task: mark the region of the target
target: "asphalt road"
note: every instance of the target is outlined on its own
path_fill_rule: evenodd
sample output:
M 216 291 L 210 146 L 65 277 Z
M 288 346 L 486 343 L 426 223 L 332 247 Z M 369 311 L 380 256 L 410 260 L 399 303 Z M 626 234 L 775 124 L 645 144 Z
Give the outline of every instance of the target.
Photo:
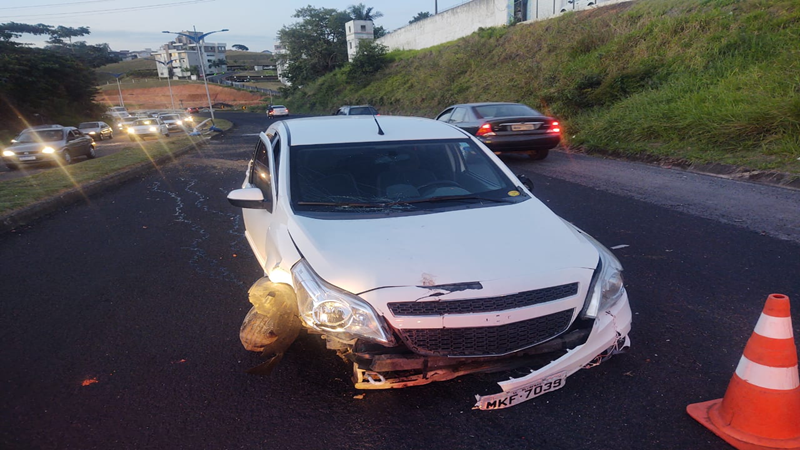
M 800 335 L 800 239 L 790 233 L 800 219 L 800 192 L 764 187 L 626 163 L 556 153 L 542 163 L 504 156 L 510 167 L 533 178 L 536 195 L 558 213 L 613 248 L 626 268 L 626 283 L 634 314 L 631 351 L 567 379 L 565 388 L 503 411 L 471 411 L 475 395 L 499 392 L 496 382 L 509 374 L 467 376 L 448 382 L 392 391 L 368 391 L 361 399 L 349 380 L 349 368 L 313 336 L 301 335 L 269 379 L 244 373 L 261 360 L 244 350 L 238 340 L 238 329 L 249 306 L 246 291 L 262 273 L 243 236 L 241 213 L 226 202 L 227 192 L 240 186 L 256 133 L 267 126 L 263 115 L 216 113 L 238 126 L 202 149 L 153 173 L 0 237 L 2 300 L 0 304 L 0 449 L 107 449 L 111 448 L 264 449 L 728 449 L 725 443 L 685 414 L 686 404 L 722 397 L 768 294 L 778 292 L 792 296 L 795 337 Z M 535 224 L 497 224 L 495 232 L 514 233 L 522 240 L 537 232 Z M 751 216 L 767 206 L 790 212 L 779 220 L 769 213 Z M 752 206 L 728 209 L 724 198 L 748 200 Z

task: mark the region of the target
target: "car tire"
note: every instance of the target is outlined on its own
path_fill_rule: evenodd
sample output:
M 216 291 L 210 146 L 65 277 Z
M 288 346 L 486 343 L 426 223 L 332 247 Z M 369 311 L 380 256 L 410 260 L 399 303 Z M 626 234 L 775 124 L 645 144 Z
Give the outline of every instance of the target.
M 72 157 L 68 150 L 65 149 L 62 154 L 61 158 L 63 165 L 70 165 L 72 162 Z
M 542 160 L 546 158 L 549 154 L 549 150 L 545 150 L 532 151 L 528 152 L 529 157 L 533 160 Z
M 93 159 L 97 157 L 95 147 L 93 144 L 92 146 L 91 145 L 89 151 L 86 155 L 88 160 L 89 159 Z
M 110 134 L 109 136 L 109 140 L 112 140 L 114 136 L 112 135 L 114 134 Z
M 130 140 L 130 141 L 135 142 L 136 140 L 136 138 L 132 136 L 129 136 Z
M 166 137 L 170 137 L 170 133 L 168 132 L 163 135 Z
M 19 169 L 19 166 L 15 164 L 6 164 L 6 167 L 11 171 L 15 171 Z
M 104 138 L 102 134 L 101 133 L 98 137 L 98 140 L 102 141 L 103 139 L 104 141 Z

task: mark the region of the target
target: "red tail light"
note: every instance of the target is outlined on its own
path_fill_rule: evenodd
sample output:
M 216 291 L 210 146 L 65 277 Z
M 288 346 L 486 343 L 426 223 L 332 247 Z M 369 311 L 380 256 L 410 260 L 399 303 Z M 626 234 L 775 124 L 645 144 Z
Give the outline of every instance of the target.
M 487 123 L 484 123 L 484 124 L 480 126 L 475 136 L 494 135 L 491 124 Z
M 547 131 L 550 133 L 560 133 L 561 129 L 560 131 L 559 122 L 557 121 L 553 121 L 550 126 L 549 130 Z

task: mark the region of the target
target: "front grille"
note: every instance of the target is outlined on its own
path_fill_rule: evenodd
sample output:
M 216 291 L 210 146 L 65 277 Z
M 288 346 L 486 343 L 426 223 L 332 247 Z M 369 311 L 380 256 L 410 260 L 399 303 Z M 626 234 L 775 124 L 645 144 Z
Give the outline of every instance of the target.
M 497 297 L 457 300 L 413 302 L 401 302 L 389 303 L 388 307 L 395 316 L 412 316 L 479 313 L 500 311 L 524 307 L 569 297 L 576 295 L 578 291 L 578 283 L 573 283 Z
M 469 357 L 480 356 L 500 356 L 531 347 L 557 336 L 568 329 L 574 309 L 564 311 L 515 323 L 493 327 L 426 329 L 406 329 L 398 330 L 401 339 L 415 353 L 428 356 Z

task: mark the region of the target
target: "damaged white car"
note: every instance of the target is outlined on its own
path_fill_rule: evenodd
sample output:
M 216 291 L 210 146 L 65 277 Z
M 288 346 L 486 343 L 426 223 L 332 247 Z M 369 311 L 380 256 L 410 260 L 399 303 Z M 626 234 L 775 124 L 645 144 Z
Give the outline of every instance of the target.
M 464 374 L 530 368 L 530 375 L 500 382 L 501 393 L 477 398 L 477 409 L 495 409 L 511 406 L 565 386 L 567 376 L 598 363 L 627 346 L 632 317 L 619 263 L 612 253 L 581 230 L 560 218 L 531 194 L 529 180 L 517 177 L 489 150 L 469 133 L 443 123 L 421 118 L 360 116 L 310 118 L 276 122 L 259 138 L 242 187 L 227 195 L 232 205 L 243 208 L 246 237 L 266 275 L 249 290 L 253 307 L 241 329 L 242 344 L 271 358 L 264 366 L 270 371 L 302 327 L 324 337 L 327 346 L 352 365 L 354 385 L 360 389 L 398 388 L 451 379 Z

